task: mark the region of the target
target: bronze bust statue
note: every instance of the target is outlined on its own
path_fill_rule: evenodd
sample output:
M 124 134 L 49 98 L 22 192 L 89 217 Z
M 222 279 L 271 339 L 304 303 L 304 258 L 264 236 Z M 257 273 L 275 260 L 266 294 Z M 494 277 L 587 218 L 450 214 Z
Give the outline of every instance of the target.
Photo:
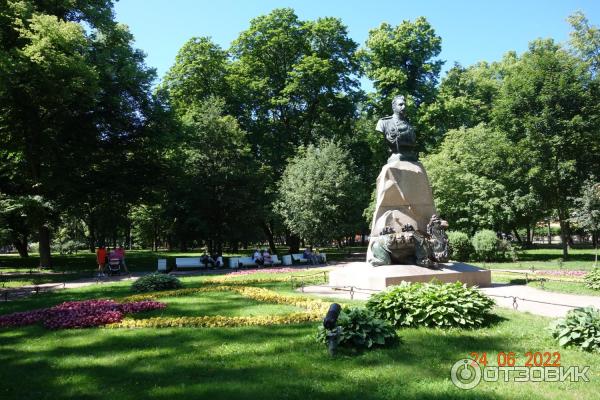
M 392 102 L 393 115 L 382 118 L 378 121 L 376 128 L 377 131 L 384 133 L 389 146 L 392 152 L 392 156 L 388 159 L 388 163 L 395 161 L 417 161 L 418 159 L 415 149 L 416 139 L 414 129 L 409 123 L 405 115 L 405 97 L 401 95 L 395 97 Z

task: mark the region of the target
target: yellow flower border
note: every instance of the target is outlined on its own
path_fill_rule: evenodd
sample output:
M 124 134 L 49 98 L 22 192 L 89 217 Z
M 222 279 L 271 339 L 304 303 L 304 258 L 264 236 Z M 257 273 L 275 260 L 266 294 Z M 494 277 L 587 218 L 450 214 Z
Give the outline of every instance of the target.
M 330 304 L 318 299 L 300 296 L 287 296 L 269 289 L 232 284 L 232 280 L 224 280 L 227 284 L 213 285 L 212 283 L 219 283 L 223 280 L 213 279 L 205 286 L 194 288 L 188 288 L 128 296 L 121 301 L 125 302 L 151 300 L 168 297 L 187 296 L 205 292 L 233 291 L 245 297 L 262 302 L 289 305 L 305 309 L 305 312 L 277 315 L 238 317 L 216 316 L 182 317 L 156 317 L 145 319 L 139 319 L 125 318 L 120 322 L 108 325 L 107 328 L 159 328 L 182 327 L 228 327 L 261 326 L 313 322 L 321 320 L 327 311 Z M 244 284 L 255 283 L 273 282 L 273 279 L 254 279 L 242 281 Z

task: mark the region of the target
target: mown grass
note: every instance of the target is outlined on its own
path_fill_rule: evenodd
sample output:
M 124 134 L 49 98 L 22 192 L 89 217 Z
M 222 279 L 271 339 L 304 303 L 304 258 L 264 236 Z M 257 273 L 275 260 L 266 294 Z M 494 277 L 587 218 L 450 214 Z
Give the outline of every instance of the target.
M 133 318 L 140 319 L 152 317 L 184 317 L 207 316 L 252 316 L 283 315 L 295 312 L 303 312 L 301 308 L 285 305 L 263 303 L 246 298 L 236 293 L 228 291 L 221 292 L 208 292 L 197 295 L 187 296 L 181 296 L 169 298 L 161 298 L 158 300 L 167 304 L 167 309 L 157 310 L 132 315 Z
M 600 291 L 591 289 L 587 287 L 582 279 L 577 279 L 569 277 L 549 276 L 549 277 L 532 274 L 529 273 L 526 280 L 525 275 L 510 274 L 494 271 L 492 271 L 492 283 L 505 283 L 513 285 L 525 285 L 550 292 L 554 292 L 570 294 L 585 295 L 600 296 Z
M 518 252 L 516 261 L 506 262 L 473 262 L 474 265 L 490 269 L 532 269 L 557 270 L 561 269 L 568 270 L 589 270 L 593 268 L 595 250 L 590 247 L 584 247 L 570 248 L 567 261 L 562 259 L 562 249 L 554 246 L 552 247 L 543 247 L 523 250 Z
M 376 350 L 355 355 L 328 356 L 325 348 L 314 340 L 317 324 L 263 327 L 194 329 L 188 328 L 158 329 L 96 329 L 47 331 L 39 326 L 0 331 L 0 383 L 0 396 L 4 399 L 199 399 L 255 399 L 400 399 L 574 399 L 595 398 L 599 389 L 598 376 L 600 356 L 573 350 L 559 349 L 546 330 L 549 319 L 505 310 L 496 310 L 500 320 L 493 326 L 476 330 L 403 329 L 398 332 L 404 342 L 397 347 Z M 561 351 L 561 365 L 590 365 L 592 382 L 570 383 L 482 383 L 472 391 L 464 391 L 451 385 L 449 372 L 453 363 L 471 353 L 486 351 L 491 365 L 495 365 L 497 353 L 513 351 L 517 354 L 517 365 L 523 365 L 526 351 Z
M 0 330 L 0 399 L 196 399 L 200 398 L 223 399 L 308 399 L 582 399 L 595 398 L 600 388 L 600 355 L 559 348 L 547 329 L 551 319 L 498 308 L 496 322 L 490 326 L 474 330 L 403 329 L 399 331 L 403 343 L 396 347 L 330 358 L 324 347 L 314 341 L 317 324 L 238 328 L 96 329 L 50 331 L 38 326 Z M 497 353 L 516 352 L 517 365 L 523 365 L 527 351 L 560 351 L 562 366 L 590 366 L 590 382 L 541 383 L 483 382 L 470 392 L 452 386 L 449 371 L 455 362 L 473 352 L 487 352 L 490 365 L 496 365 Z M 260 315 L 293 312 L 293 307 L 259 303 L 230 292 L 204 292 L 194 296 L 161 299 L 169 304 L 166 310 L 151 312 L 167 316 L 220 315 Z M 0 303 L 0 314 L 45 307 L 65 301 L 95 298 L 121 298 L 131 294 L 128 281 L 41 294 L 20 300 Z M 299 295 L 288 281 L 254 284 L 289 294 Z M 185 287 L 199 286 L 207 277 L 183 277 Z M 231 277 L 238 283 L 257 276 Z M 307 274 L 299 270 L 295 275 Z

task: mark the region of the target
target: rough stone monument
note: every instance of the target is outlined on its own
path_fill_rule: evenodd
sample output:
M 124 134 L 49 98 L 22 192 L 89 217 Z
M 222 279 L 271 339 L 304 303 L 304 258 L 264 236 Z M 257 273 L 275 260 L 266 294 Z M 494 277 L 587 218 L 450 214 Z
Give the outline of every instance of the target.
M 379 119 L 376 129 L 384 134 L 392 153 L 383 167 L 377 179 L 377 198 L 372 223 L 366 263 L 352 263 L 348 267 L 330 272 L 330 284 L 337 286 L 352 286 L 373 289 L 382 289 L 390 285 L 399 284 L 402 280 L 426 282 L 434 278 L 442 281 L 451 282 L 459 280 L 468 284 L 487 286 L 491 285 L 491 272 L 470 265 L 458 263 L 448 264 L 448 240 L 445 232 L 449 224 L 436 215 L 432 192 L 425 169 L 419 161 L 415 150 L 416 142 L 415 132 L 405 116 L 405 96 L 398 96 L 393 99 L 392 105 L 393 115 Z
M 396 264 L 415 264 L 426 267 L 435 268 L 440 263 L 448 261 L 448 242 L 445 231 L 448 225 L 436 215 L 432 192 L 424 167 L 418 160 L 415 150 L 416 138 L 414 130 L 405 117 L 405 100 L 403 96 L 396 96 L 392 103 L 393 115 L 379 120 L 376 129 L 384 134 L 392 153 L 377 179 L 377 200 L 371 228 L 371 235 L 367 255 L 367 262 L 374 266 Z

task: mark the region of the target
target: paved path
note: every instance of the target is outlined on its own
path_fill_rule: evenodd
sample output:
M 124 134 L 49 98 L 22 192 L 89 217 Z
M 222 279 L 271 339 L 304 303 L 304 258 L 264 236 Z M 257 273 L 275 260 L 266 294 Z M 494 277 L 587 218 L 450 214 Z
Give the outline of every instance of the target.
M 547 291 L 522 285 L 495 285 L 488 288 L 481 288 L 480 290 L 494 299 L 499 306 L 507 308 L 513 309 L 513 298 L 516 297 L 518 311 L 525 312 L 550 317 L 563 317 L 570 309 L 591 305 L 600 309 L 600 296 L 593 296 L 566 294 Z M 314 286 L 305 286 L 304 293 L 332 298 L 345 299 L 350 299 L 350 292 L 348 287 L 341 290 L 329 287 L 316 285 Z M 358 291 L 353 293 L 353 298 L 357 300 L 365 300 L 369 298 L 371 294 L 365 291 Z
M 481 291 L 491 296 L 497 303 L 500 307 L 513 308 L 513 297 L 517 297 L 517 310 L 534 314 L 551 317 L 563 317 L 570 310 L 574 308 L 587 306 L 591 305 L 600 309 L 600 296 L 577 295 L 552 292 L 523 285 L 497 285 L 487 288 L 480 288 Z

